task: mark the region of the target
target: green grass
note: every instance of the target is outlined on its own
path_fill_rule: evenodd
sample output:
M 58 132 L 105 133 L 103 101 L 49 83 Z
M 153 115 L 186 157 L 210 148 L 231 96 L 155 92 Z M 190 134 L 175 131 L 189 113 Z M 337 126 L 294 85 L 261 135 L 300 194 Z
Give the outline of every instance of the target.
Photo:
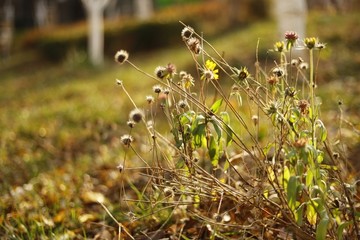
M 101 207 L 83 193 L 97 192 L 105 196 L 110 210 L 116 213 L 119 221 L 123 215 L 118 205 L 120 175 L 115 167 L 124 153 L 119 138 L 126 131 L 123 127 L 128 117 L 128 112 L 133 108 L 123 92 L 115 85 L 115 79 L 121 79 L 137 104 L 142 105 L 145 101 L 145 96 L 151 94 L 151 87 L 157 83 L 126 65 L 120 68 L 110 60 L 100 69 L 90 68 L 77 54 L 62 64 L 54 66 L 48 63 L 43 63 L 35 53 L 28 51 L 15 56 L 11 61 L 2 65 L 0 96 L 0 183 L 0 234 L 12 239 L 21 238 L 33 239 L 43 236 L 67 236 L 71 238 L 91 237 L 104 232 L 116 233 L 117 229 L 115 224 Z M 329 44 L 320 63 L 329 66 L 319 76 L 319 85 L 328 85 L 320 94 L 324 99 L 325 119 L 336 136 L 339 125 L 335 120 L 338 113 L 337 99 L 342 99 L 345 117 L 359 130 L 359 87 L 357 83 L 359 56 L 353 50 L 359 48 L 356 43 L 360 41 L 360 31 L 352 27 L 360 25 L 360 18 L 358 14 L 350 14 L 346 16 L 327 16 L 316 14 L 310 18 L 309 31 Z M 267 54 L 267 49 L 272 47 L 276 37 L 276 29 L 273 22 L 260 22 L 241 29 L 236 29 L 209 41 L 231 62 L 238 66 L 247 65 L 252 71 L 255 58 L 255 50 L 260 38 L 259 56 L 262 60 L 273 61 L 272 56 Z M 196 70 L 185 47 L 178 49 L 166 49 L 146 54 L 130 55 L 130 60 L 147 72 L 152 73 L 156 66 L 173 62 L 180 71 L 184 68 Z M 359 136 L 351 132 L 351 126 L 344 125 L 347 135 L 343 136 L 346 141 L 358 142 Z M 348 37 L 348 31 L 352 31 L 352 38 Z

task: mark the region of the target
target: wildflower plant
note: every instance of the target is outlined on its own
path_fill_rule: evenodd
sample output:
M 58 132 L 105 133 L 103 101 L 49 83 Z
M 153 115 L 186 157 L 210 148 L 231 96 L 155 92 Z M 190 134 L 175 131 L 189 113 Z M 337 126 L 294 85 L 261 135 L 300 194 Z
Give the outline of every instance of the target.
M 197 77 L 181 69 L 178 75 L 174 64 L 156 67 L 153 74 L 144 72 L 131 61 L 127 52 L 121 49 L 115 56 L 116 61 L 129 64 L 154 81 L 154 86 L 144 101 L 141 111 L 128 93 L 124 82 L 118 83 L 135 108 L 129 115 L 131 126 L 128 133 L 120 138 L 125 147 L 123 151 L 133 151 L 145 166 L 137 168 L 148 181 L 141 191 L 128 181 L 137 194 L 138 199 L 126 200 L 133 217 L 128 221 L 141 221 L 150 216 L 155 233 L 172 224 L 173 235 L 183 239 L 193 238 L 195 234 L 185 228 L 190 224 L 199 223 L 196 237 L 212 239 L 236 239 L 250 237 L 273 239 L 353 239 L 359 236 L 359 211 L 356 205 L 353 179 L 347 179 L 346 170 L 341 168 L 343 159 L 334 151 L 326 129 L 320 118 L 320 105 L 316 95 L 314 51 L 321 51 L 325 46 L 316 38 L 305 38 L 302 42 L 296 32 L 286 32 L 285 39 L 275 43 L 272 51 L 280 56 L 273 67 L 265 69 L 257 62 L 255 74 L 251 74 L 246 66 L 232 66 L 204 39 L 192 27 L 184 26 L 181 36 L 196 66 Z M 291 60 L 291 51 L 309 51 L 309 64 L 301 58 Z M 122 173 L 135 170 L 125 164 L 126 155 L 120 164 Z M 214 94 L 207 94 L 210 88 L 214 90 Z M 224 82 L 232 82 L 232 88 Z M 140 124 L 144 124 L 144 128 L 136 128 Z M 200 226 L 207 226 L 203 232 Z M 210 55 L 209 50 L 215 54 Z

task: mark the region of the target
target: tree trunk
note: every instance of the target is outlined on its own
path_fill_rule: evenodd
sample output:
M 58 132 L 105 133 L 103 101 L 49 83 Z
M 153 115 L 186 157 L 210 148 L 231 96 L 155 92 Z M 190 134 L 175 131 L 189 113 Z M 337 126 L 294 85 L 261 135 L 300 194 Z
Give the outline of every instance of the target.
M 275 16 L 277 21 L 279 34 L 283 37 L 286 31 L 294 31 L 298 34 L 300 38 L 304 38 L 306 34 L 306 25 L 307 9 L 307 5 L 306 0 L 274 0 L 274 10 Z
M 152 0 L 136 0 L 134 1 L 135 7 L 135 16 L 139 19 L 145 20 L 150 18 L 152 16 L 153 12 L 153 4 Z
M 103 18 L 103 12 L 106 6 L 109 1 L 107 0 L 82 0 L 87 12 L 87 16 L 89 29 L 88 42 L 88 52 L 90 59 L 91 63 L 96 66 L 102 65 L 104 60 L 104 41 Z
M 6 58 L 10 55 L 13 39 L 14 17 L 14 7 L 11 0 L 7 0 L 4 4 L 3 7 L 0 12 L 0 53 L 2 58 Z
M 37 0 L 35 3 L 35 18 L 36 24 L 39 28 L 44 27 L 48 25 L 48 17 L 49 7 L 47 4 L 46 0 Z

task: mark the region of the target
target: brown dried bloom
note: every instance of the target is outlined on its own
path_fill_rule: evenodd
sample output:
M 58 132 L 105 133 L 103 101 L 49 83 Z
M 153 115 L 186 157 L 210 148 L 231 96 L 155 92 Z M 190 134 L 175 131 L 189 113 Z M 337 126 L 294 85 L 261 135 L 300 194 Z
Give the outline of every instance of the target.
M 298 102 L 298 106 L 300 110 L 301 113 L 303 114 L 307 114 L 309 111 L 309 107 L 310 105 L 308 101 L 303 99 L 304 100 L 301 100 Z
M 278 82 L 278 78 L 275 76 L 271 76 L 267 78 L 267 80 L 268 84 L 273 85 L 274 85 Z
M 304 148 L 306 146 L 307 140 L 304 138 L 300 138 L 296 140 L 293 145 L 295 146 L 293 147 L 300 148 Z

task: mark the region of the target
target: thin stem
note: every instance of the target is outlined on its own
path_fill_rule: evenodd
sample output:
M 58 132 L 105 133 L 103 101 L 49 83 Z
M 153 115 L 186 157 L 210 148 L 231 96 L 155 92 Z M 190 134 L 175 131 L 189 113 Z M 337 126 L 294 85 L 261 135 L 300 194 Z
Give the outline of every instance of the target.
M 315 109 L 315 102 L 314 89 L 315 85 L 314 80 L 314 64 L 313 53 L 313 49 L 311 49 L 309 50 L 310 56 L 310 80 L 309 85 L 310 89 L 310 102 L 312 114 L 311 120 L 312 124 L 312 144 L 315 148 L 316 147 L 315 136 L 315 122 L 317 115 Z

